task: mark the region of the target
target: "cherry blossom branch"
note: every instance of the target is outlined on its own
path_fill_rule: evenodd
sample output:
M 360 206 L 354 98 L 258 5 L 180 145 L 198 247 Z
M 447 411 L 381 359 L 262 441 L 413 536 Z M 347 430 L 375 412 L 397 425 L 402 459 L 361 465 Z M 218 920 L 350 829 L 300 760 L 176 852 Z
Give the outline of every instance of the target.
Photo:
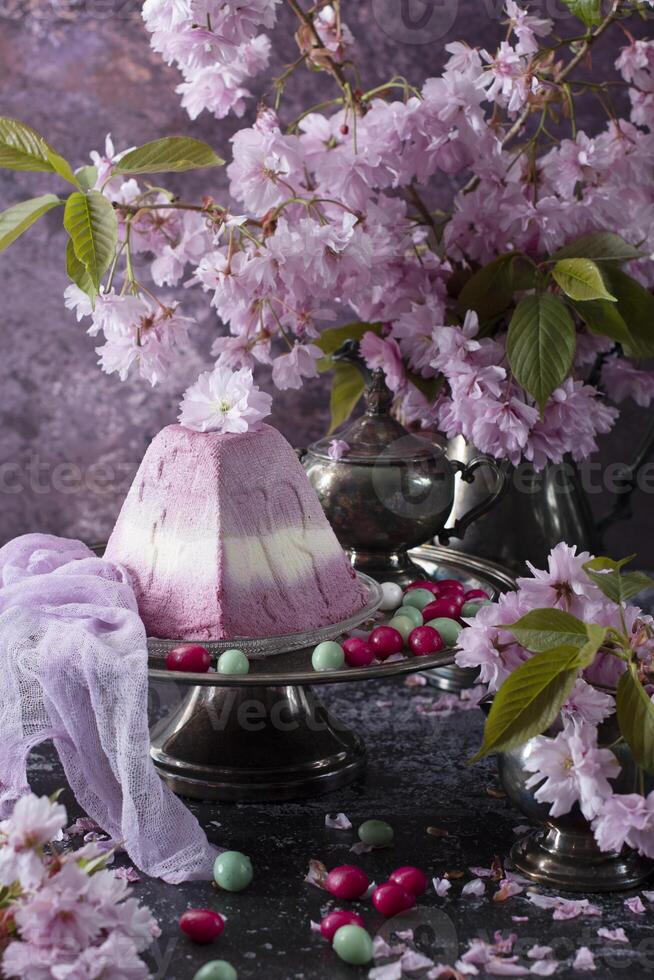
M 314 46 L 324 52 L 324 44 L 316 27 L 312 16 L 302 9 L 297 0 L 287 0 L 288 4 L 313 37 L 315 44 Z M 350 100 L 351 97 L 351 90 L 349 82 L 341 67 L 337 63 L 327 52 L 323 57 L 328 66 L 328 70 L 337 80 L 339 84 Z

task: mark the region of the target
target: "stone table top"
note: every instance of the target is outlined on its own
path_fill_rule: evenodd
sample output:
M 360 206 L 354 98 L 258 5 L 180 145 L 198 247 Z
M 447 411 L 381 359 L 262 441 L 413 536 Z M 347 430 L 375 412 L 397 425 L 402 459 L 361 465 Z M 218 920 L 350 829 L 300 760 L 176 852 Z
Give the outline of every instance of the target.
M 157 980 L 191 980 L 202 963 L 219 958 L 232 962 L 240 980 L 342 980 L 367 976 L 368 970 L 344 965 L 309 924 L 338 904 L 323 891 L 304 882 L 310 858 L 322 861 L 329 867 L 352 863 L 363 867 L 371 879 L 381 883 L 396 866 L 417 865 L 431 877 L 459 871 L 447 898 L 438 898 L 432 887 L 404 922 L 385 924 L 368 900 L 350 905 L 362 914 L 372 935 L 384 928 L 384 937 L 397 928 L 414 928 L 415 947 L 436 962 L 453 964 L 474 936 L 492 942 L 495 932 L 518 934 L 513 952 L 527 969 L 534 963 L 525 954 L 534 945 L 549 945 L 560 964 L 555 977 L 582 977 L 571 965 L 578 947 L 587 946 L 596 954 L 594 978 L 647 977 L 654 971 L 653 907 L 645 898 L 646 914 L 632 914 L 623 903 L 630 893 L 588 896 L 602 915 L 554 922 L 551 910 L 538 909 L 521 895 L 495 903 L 496 883 L 490 882 L 483 897 L 461 897 L 462 886 L 473 878 L 469 867 L 489 867 L 495 856 L 505 857 L 524 819 L 500 793 L 492 760 L 469 766 L 465 763 L 479 745 L 483 721 L 480 710 L 443 712 L 443 696 L 431 687 L 408 687 L 401 679 L 335 687 L 323 696 L 331 711 L 364 737 L 368 751 L 368 770 L 361 780 L 333 794 L 303 802 L 276 804 L 190 804 L 214 843 L 249 854 L 256 874 L 251 888 L 235 896 L 216 892 L 208 882 L 174 886 L 146 878 L 130 886 L 133 895 L 149 905 L 158 918 L 163 933 L 146 958 Z M 364 819 L 383 818 L 395 828 L 393 847 L 358 856 L 349 852 L 357 832 L 326 829 L 325 814 L 344 812 L 356 828 Z M 188 907 L 211 907 L 228 917 L 224 935 L 209 947 L 194 946 L 178 929 L 178 917 Z M 29 779 L 35 792 L 52 792 L 66 783 L 52 748 L 43 746 L 32 754 Z M 629 939 L 629 946 L 597 937 L 599 927 L 623 927 Z M 62 795 L 72 819 L 80 813 L 68 789 Z M 440 828 L 447 836 L 433 836 L 426 828 Z M 528 917 L 528 921 L 514 922 L 511 916 Z M 427 973 L 404 974 L 416 980 Z M 122 854 L 116 863 L 129 863 Z

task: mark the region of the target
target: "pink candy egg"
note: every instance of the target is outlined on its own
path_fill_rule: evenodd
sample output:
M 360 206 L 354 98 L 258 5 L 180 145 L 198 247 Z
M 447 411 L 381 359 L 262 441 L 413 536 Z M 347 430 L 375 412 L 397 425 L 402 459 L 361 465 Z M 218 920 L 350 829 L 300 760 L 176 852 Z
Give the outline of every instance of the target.
M 411 866 L 404 866 L 392 872 L 389 880 L 403 888 L 407 892 L 417 897 L 421 895 L 427 890 L 428 884 L 427 876 L 418 868 Z
M 423 618 L 425 622 L 438 618 L 447 618 L 456 620 L 460 617 L 463 604 L 463 596 L 451 594 L 437 599 L 433 602 L 428 604 L 423 610 Z
M 321 934 L 327 941 L 331 943 L 336 932 L 340 928 L 345 925 L 357 925 L 364 929 L 365 925 L 363 918 L 357 913 L 343 910 L 336 910 L 326 915 L 321 921 L 320 926 Z
M 409 909 L 415 905 L 415 897 L 399 885 L 394 882 L 388 882 L 377 887 L 372 894 L 372 902 L 376 909 L 385 917 L 391 917 Z
M 370 665 L 375 658 L 376 654 L 374 649 L 369 642 L 357 637 L 353 637 L 343 641 L 343 647 L 347 664 L 353 667 L 362 667 Z
M 326 890 L 339 899 L 352 900 L 360 898 L 367 890 L 369 886 L 369 880 L 365 872 L 355 866 L 344 865 L 333 869 L 328 873 L 325 883 Z
M 466 602 L 475 600 L 476 599 L 482 599 L 490 600 L 490 595 L 485 591 L 481 589 L 472 589 L 465 592 L 464 598 Z
M 445 644 L 441 635 L 435 628 L 428 626 L 416 627 L 410 634 L 408 642 L 409 647 L 415 656 L 426 656 L 438 652 L 444 648 Z
M 453 592 L 463 595 L 465 592 L 465 586 L 460 581 L 452 579 L 439 580 L 436 584 L 438 588 L 437 596 L 441 596 Z
M 208 651 L 203 646 L 195 644 L 184 644 L 174 648 L 166 657 L 166 668 L 172 671 L 195 672 L 202 673 L 207 672 L 211 664 L 211 657 Z
M 420 580 L 413 583 L 405 589 L 405 593 L 409 592 L 415 589 L 424 589 L 433 593 L 435 596 L 439 594 L 438 590 L 439 588 L 438 583 L 430 580 Z
M 376 657 L 381 660 L 385 660 L 390 656 L 394 654 L 399 653 L 403 650 L 404 642 L 401 634 L 392 627 L 381 626 L 375 628 L 371 633 L 368 641 L 374 651 Z
M 221 915 L 211 909 L 203 908 L 189 910 L 182 914 L 179 920 L 180 929 L 194 942 L 198 944 L 208 944 L 214 940 L 223 933 L 225 926 L 225 921 Z

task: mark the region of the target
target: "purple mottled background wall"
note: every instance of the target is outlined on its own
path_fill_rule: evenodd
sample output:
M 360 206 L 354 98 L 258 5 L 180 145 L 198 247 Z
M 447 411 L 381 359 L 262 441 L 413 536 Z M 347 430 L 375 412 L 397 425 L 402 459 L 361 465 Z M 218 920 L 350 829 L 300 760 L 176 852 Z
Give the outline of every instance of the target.
M 164 385 L 154 390 L 136 381 L 123 384 L 98 372 L 92 341 L 64 308 L 61 296 L 66 284 L 60 214 L 51 214 L 8 251 L 0 260 L 0 475 L 0 542 L 31 529 L 97 539 L 106 536 L 148 440 L 157 430 L 174 419 L 181 392 L 209 362 L 210 341 L 218 326 L 201 295 L 188 294 L 184 301 L 200 319 L 188 356 Z M 119 149 L 163 135 L 188 133 L 207 140 L 228 156 L 228 139 L 240 124 L 234 119 L 218 122 L 207 116 L 191 124 L 174 91 L 179 76 L 150 51 L 136 0 L 0 0 L 0 112 L 29 122 L 77 165 L 88 162 L 89 149 L 101 148 L 109 131 Z M 414 0 L 417 15 L 431 5 L 433 16 L 420 32 L 404 30 L 398 18 L 400 0 L 345 0 L 346 17 L 358 39 L 368 82 L 384 79 L 392 69 L 417 83 L 443 65 L 443 44 L 460 37 L 491 47 L 504 32 L 498 13 L 500 0 Z M 314 383 L 300 392 L 287 392 L 276 397 L 274 422 L 298 446 L 323 434 L 327 420 L 325 387 Z M 640 492 L 635 500 L 634 520 L 611 534 L 610 543 L 613 552 L 639 551 L 642 563 L 654 567 L 653 521 L 649 495 Z M 646 413 L 631 409 L 602 448 L 602 461 L 625 460 L 643 432 Z M 301 108 L 324 97 L 331 84 L 325 76 L 303 73 L 291 81 L 283 111 L 290 118 Z M 51 186 L 42 176 L 0 171 L 0 204 L 2 208 Z M 224 170 L 178 181 L 186 195 L 210 192 L 224 200 L 226 183 Z M 285 11 L 275 34 L 275 69 L 293 58 L 294 48 Z M 574 28 L 561 3 L 549 0 L 540 4 L 564 34 Z M 595 55 L 595 70 L 610 66 L 615 54 L 616 39 L 605 42 Z M 581 114 L 582 126 L 601 126 L 601 110 L 593 104 Z M 592 504 L 600 513 L 609 503 L 606 497 L 595 497 Z M 446 200 L 449 186 L 445 177 L 439 192 Z

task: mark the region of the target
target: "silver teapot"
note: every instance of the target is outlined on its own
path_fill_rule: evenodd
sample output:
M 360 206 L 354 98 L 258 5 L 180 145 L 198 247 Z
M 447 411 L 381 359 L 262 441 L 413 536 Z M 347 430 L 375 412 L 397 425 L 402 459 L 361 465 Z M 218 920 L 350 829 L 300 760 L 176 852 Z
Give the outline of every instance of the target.
M 368 371 L 358 357 L 355 345 L 346 345 L 336 357 L 358 364 L 366 379 L 365 412 L 337 436 L 350 447 L 341 459 L 332 459 L 329 451 L 332 438 L 327 437 L 313 444 L 301 457 L 309 479 L 341 544 L 349 553 L 356 568 L 381 581 L 394 581 L 404 586 L 423 576 L 422 570 L 409 558 L 408 550 L 436 538 L 447 545 L 451 538 L 461 538 L 467 527 L 492 508 L 504 492 L 505 478 L 501 469 L 491 457 L 479 455 L 465 463 L 447 457 L 444 444 L 436 435 L 429 438 L 412 434 L 390 414 L 393 397 L 385 382 L 382 370 Z M 487 467 L 494 475 L 489 491 L 450 526 L 445 527 L 455 500 L 455 478 L 458 473 L 464 483 L 473 483 L 477 471 Z

